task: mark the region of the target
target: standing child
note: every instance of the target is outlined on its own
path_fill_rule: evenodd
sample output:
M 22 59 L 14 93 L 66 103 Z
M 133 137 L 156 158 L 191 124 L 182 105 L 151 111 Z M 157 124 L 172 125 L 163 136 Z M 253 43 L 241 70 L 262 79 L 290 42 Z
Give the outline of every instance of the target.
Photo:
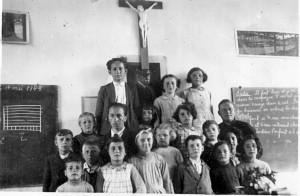
M 100 156 L 100 152 L 99 141 L 97 140 L 88 140 L 84 142 L 82 149 L 82 157 L 83 157 L 85 161 L 83 165 L 84 172 L 83 176 L 83 180 L 87 182 L 93 186 L 94 190 L 95 190 L 96 181 L 98 172 L 100 171 L 101 166 L 103 166 L 103 162 Z
M 98 175 L 96 186 L 96 192 L 113 193 L 146 193 L 146 187 L 140 175 L 135 167 L 131 164 L 123 161 L 126 154 L 126 150 L 125 147 L 124 142 L 121 137 L 116 135 L 108 140 L 106 145 L 108 149 L 110 158 L 110 162 L 101 168 L 101 174 L 103 175 Z
M 238 193 L 238 192 L 237 188 L 242 184 L 243 180 L 243 170 L 234 166 L 230 163 L 231 145 L 224 141 L 218 141 L 214 146 L 213 153 L 218 162 L 218 166 L 215 167 L 210 170 L 210 174 L 212 186 L 212 188 L 215 194 L 229 194 Z
M 147 193 L 154 193 L 163 194 L 167 193 L 171 194 L 174 193 L 171 180 L 169 174 L 167 163 L 163 157 L 156 153 L 151 151 L 152 146 L 153 142 L 153 135 L 150 129 L 146 130 L 143 130 L 138 133 L 135 139 L 135 142 L 138 148 L 138 153 L 133 157 L 129 159 L 129 162 L 133 164 L 138 170 L 146 185 Z
M 160 119 L 159 121 L 160 123 L 167 122 L 175 122 L 172 118 L 174 111 L 176 110 L 177 106 L 184 102 L 184 100 L 176 95 L 175 94 L 176 90 L 180 87 L 180 80 L 175 76 L 171 74 L 169 74 L 164 76 L 161 80 L 161 82 L 163 89 L 164 94 L 154 100 L 154 106 L 157 107 Z
M 81 155 L 82 146 L 85 141 L 88 140 L 99 140 L 99 138 L 94 131 L 95 131 L 95 118 L 93 114 L 88 112 L 83 112 L 79 117 L 78 122 L 82 132 L 78 135 L 75 136 L 73 142 L 73 152 L 79 155 Z
M 180 95 L 180 97 L 181 97 L 186 101 L 192 102 L 195 106 L 197 111 L 197 118 L 194 120 L 193 125 L 201 129 L 203 124 L 206 120 L 214 120 L 213 111 L 211 100 L 211 95 L 210 91 L 202 86 L 207 80 L 208 78 L 207 74 L 201 69 L 198 67 L 194 67 L 188 72 L 187 77 L 186 79 L 187 83 L 192 83 L 192 87 L 189 88 L 184 90 Z
M 108 61 L 106 65 L 109 73 L 113 77 L 113 82 L 110 83 L 101 87 L 99 91 L 96 105 L 96 109 L 95 113 L 98 131 L 101 137 L 102 136 L 110 132 L 111 126 L 110 122 L 108 120 L 108 114 L 110 105 L 114 102 L 122 103 L 127 106 L 128 111 L 127 116 L 127 120 L 126 124 L 130 131 L 134 132 L 138 132 L 138 120 L 135 111 L 138 111 L 139 106 L 139 102 L 137 90 L 135 84 L 132 84 L 125 82 L 127 71 L 127 59 L 123 57 L 118 58 L 114 58 Z
M 218 163 L 214 156 L 213 151 L 214 145 L 218 142 L 219 128 L 217 122 L 214 120 L 207 120 L 203 125 L 203 133 L 206 138 L 205 142 L 204 143 L 204 150 L 201 156 L 201 159 L 206 162 L 207 165 L 211 168 L 215 167 Z
M 58 149 L 58 152 L 55 154 L 47 157 L 45 162 L 43 180 L 43 192 L 55 192 L 58 186 L 59 186 L 67 181 L 67 179 L 64 174 L 65 164 L 65 163 L 64 159 L 68 157 L 70 155 L 74 155 L 74 154 L 71 150 L 73 135 L 73 134 L 70 130 L 66 129 L 61 129 L 56 133 L 54 142 Z
M 179 105 L 176 110 L 173 116 L 173 118 L 181 125 L 174 127 L 174 128 L 177 135 L 177 138 L 175 142 L 174 141 L 174 146 L 179 149 L 182 154 L 183 158 L 187 158 L 188 157 L 188 153 L 187 149 L 185 145 L 185 139 L 190 135 L 202 135 L 202 134 L 201 130 L 196 128 L 192 125 L 193 119 L 195 119 L 197 115 L 196 109 L 195 108 L 193 104 L 189 102 L 185 102 L 185 103 Z
M 176 136 L 176 135 L 172 128 L 171 129 L 171 125 L 167 123 L 163 123 L 156 128 L 156 139 L 158 147 L 153 151 L 165 158 L 166 162 L 167 162 L 171 180 L 173 179 L 173 176 L 176 168 L 179 164 L 179 163 L 183 162 L 183 158 L 180 152 L 177 148 L 170 146 L 169 145 L 170 141 L 174 140 Z
M 174 179 L 174 185 L 175 193 L 182 194 L 213 194 L 210 177 L 209 171 L 209 167 L 199 158 L 203 150 L 203 137 L 196 135 L 191 135 L 186 138 L 185 143 L 189 154 L 189 158 L 185 160 L 185 162 L 180 164 L 178 168 L 176 177 Z
M 252 170 L 257 167 L 259 168 L 260 172 L 260 173 L 264 173 L 267 174 L 271 173 L 271 169 L 268 163 L 265 162 L 258 159 L 261 157 L 262 151 L 262 146 L 258 138 L 253 135 L 249 135 L 245 137 L 241 144 L 242 150 L 242 155 L 241 153 L 242 162 L 237 166 L 247 171 Z
M 142 107 L 141 115 L 140 115 L 141 117 L 139 126 L 139 130 L 143 129 L 147 129 L 149 128 L 153 129 L 157 126 L 158 122 L 158 113 L 156 107 L 152 105 L 146 105 Z
M 94 190 L 92 186 L 87 182 L 82 180 L 83 168 L 83 163 L 81 158 L 77 155 L 73 156 L 69 156 L 69 157 L 65 159 L 65 172 L 64 172 L 68 179 L 69 180 L 57 188 L 56 192 L 94 192 Z

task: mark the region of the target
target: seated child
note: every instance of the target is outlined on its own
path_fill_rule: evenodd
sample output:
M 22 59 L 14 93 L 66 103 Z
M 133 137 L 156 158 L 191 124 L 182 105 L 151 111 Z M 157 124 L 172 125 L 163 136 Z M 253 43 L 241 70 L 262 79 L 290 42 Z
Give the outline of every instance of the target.
M 93 114 L 88 112 L 83 112 L 79 117 L 78 122 L 80 127 L 82 131 L 80 134 L 75 136 L 73 140 L 73 152 L 79 155 L 81 155 L 82 146 L 85 141 L 91 139 L 97 140 L 99 138 L 94 131 L 95 125 L 95 118 Z
M 179 164 L 179 163 L 183 162 L 183 158 L 180 152 L 177 148 L 170 146 L 169 145 L 170 141 L 174 140 L 176 136 L 169 123 L 163 123 L 156 128 L 156 139 L 158 147 L 153 151 L 157 153 L 160 155 L 165 158 L 166 162 L 167 162 L 171 180 L 173 179 L 173 175 L 175 170 Z
M 56 192 L 94 192 L 94 190 L 92 186 L 87 182 L 82 180 L 83 169 L 83 165 L 82 158 L 77 155 L 73 155 L 75 156 L 69 156 L 69 157 L 65 159 L 65 175 L 66 175 L 68 179 L 69 180 L 57 188 Z
M 191 135 L 186 138 L 185 143 L 189 154 L 189 158 L 184 161 L 186 162 L 179 164 L 176 175 L 174 179 L 174 189 L 175 193 L 182 194 L 213 194 L 209 172 L 209 168 L 206 163 L 201 160 L 200 156 L 203 151 L 203 136 Z
M 169 74 L 162 77 L 161 82 L 164 94 L 157 98 L 156 98 L 154 102 L 154 106 L 158 109 L 159 117 L 159 123 L 168 122 L 174 122 L 174 119 L 172 119 L 173 114 L 177 107 L 179 105 L 185 101 L 181 98 L 175 94 L 176 90 L 180 87 L 180 79 L 179 79 L 175 76 L 171 74 Z
M 103 166 L 104 164 L 100 156 L 100 152 L 99 141 L 97 140 L 88 140 L 84 142 L 82 149 L 82 157 L 83 157 L 85 161 L 83 165 L 84 172 L 83 176 L 83 180 L 87 182 L 93 186 L 93 187 L 95 191 L 95 187 L 97 176 L 97 172 L 99 172 L 102 165 Z
M 239 158 L 239 153 L 236 152 L 237 147 L 238 143 L 236 134 L 235 133 L 233 129 L 232 131 L 228 131 L 225 135 L 225 136 L 224 140 L 228 142 L 231 146 L 232 152 L 231 150 L 231 155 L 230 160 L 233 165 L 236 166 L 240 163 Z
M 131 164 L 123 161 L 126 154 L 125 144 L 121 137 L 116 135 L 107 141 L 107 146 L 109 153 L 110 158 L 110 162 L 101 168 L 102 175 L 98 175 L 96 186 L 96 192 L 113 193 L 146 193 L 146 187 L 143 180 L 140 175 L 136 168 Z
M 138 152 L 136 155 L 129 159 L 129 163 L 132 163 L 137 169 L 144 181 L 147 189 L 147 193 L 154 193 L 163 194 L 167 193 L 170 194 L 174 193 L 171 180 L 169 174 L 167 163 L 163 157 L 156 153 L 151 151 L 152 146 L 153 142 L 153 135 L 150 129 L 146 130 L 142 130 L 136 135 L 135 142 L 138 148 Z
M 70 155 L 74 155 L 74 154 L 71 150 L 73 135 L 73 134 L 70 130 L 66 129 L 61 129 L 56 133 L 54 142 L 58 149 L 58 152 L 54 154 L 47 157 L 45 162 L 43 178 L 43 192 L 55 192 L 58 186 L 59 186 L 67 181 L 67 179 L 65 175 L 64 176 L 65 163 L 64 159 L 68 157 Z
M 151 128 L 151 129 L 155 128 L 158 124 L 158 116 L 157 109 L 152 105 L 146 105 L 142 107 L 141 115 L 140 115 L 141 117 L 139 125 L 139 130 L 144 129 L 146 129 Z
M 214 146 L 218 141 L 219 130 L 218 123 L 214 120 L 209 120 L 205 121 L 202 127 L 203 131 L 203 133 L 206 139 L 204 143 L 204 150 L 202 154 L 201 155 L 201 159 L 211 168 L 212 168 L 219 164 L 218 163 L 213 154 L 213 150 Z
M 261 173 L 271 173 L 271 169 L 269 165 L 266 162 L 259 160 L 261 154 L 262 146 L 258 138 L 252 135 L 247 135 L 244 139 L 241 144 L 243 150 L 241 156 L 241 160 L 242 160 L 238 167 L 248 171 L 248 170 L 252 170 L 254 168 L 258 167 Z
M 197 116 L 197 113 L 193 103 L 188 102 L 187 102 L 180 104 L 177 108 L 173 116 L 174 119 L 179 123 L 181 123 L 179 125 L 174 127 L 174 129 L 177 135 L 176 141 L 174 141 L 174 147 L 178 148 L 182 154 L 183 158 L 187 158 L 188 154 L 187 149 L 185 145 L 185 139 L 190 135 L 202 135 L 202 133 L 200 129 L 196 128 L 192 125 L 193 121 Z
M 231 145 L 229 144 L 225 141 L 220 141 L 215 144 L 213 149 L 213 153 L 218 162 L 218 166 L 215 167 L 210 170 L 210 174 L 212 186 L 212 188 L 215 194 L 230 194 L 239 193 L 238 187 L 240 187 L 243 181 L 243 170 L 240 168 L 234 166 L 230 163 Z

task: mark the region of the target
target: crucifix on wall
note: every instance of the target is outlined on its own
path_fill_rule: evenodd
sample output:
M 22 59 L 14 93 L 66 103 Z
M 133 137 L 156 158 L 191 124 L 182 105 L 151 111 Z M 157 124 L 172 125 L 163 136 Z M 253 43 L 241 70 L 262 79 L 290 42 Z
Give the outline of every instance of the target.
M 162 2 L 151 1 L 139 0 L 135 1 L 131 0 L 119 0 L 119 6 L 122 7 L 128 7 L 132 9 L 138 13 L 138 23 L 139 27 L 140 43 L 141 63 L 142 70 L 143 69 L 149 69 L 149 63 L 148 46 L 147 41 L 148 43 L 148 33 L 147 16 L 147 12 L 151 10 L 152 9 L 162 9 Z

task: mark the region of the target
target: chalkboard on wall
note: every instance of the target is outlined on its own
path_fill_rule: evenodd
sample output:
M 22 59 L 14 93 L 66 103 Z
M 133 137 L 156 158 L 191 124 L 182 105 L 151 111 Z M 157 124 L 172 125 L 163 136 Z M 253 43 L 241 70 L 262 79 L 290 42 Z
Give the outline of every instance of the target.
M 42 184 L 44 161 L 46 156 L 53 154 L 56 150 L 54 143 L 54 139 L 58 124 L 57 108 L 58 106 L 58 86 L 54 85 L 8 84 L 1 84 L 0 87 L 0 170 L 0 188 L 34 186 Z
M 249 122 L 256 130 L 264 149 L 264 153 L 261 159 L 269 163 L 272 169 L 278 171 L 296 170 L 298 162 L 298 88 L 252 88 L 248 87 L 246 88 L 232 88 L 232 98 L 236 108 L 236 118 L 240 120 Z

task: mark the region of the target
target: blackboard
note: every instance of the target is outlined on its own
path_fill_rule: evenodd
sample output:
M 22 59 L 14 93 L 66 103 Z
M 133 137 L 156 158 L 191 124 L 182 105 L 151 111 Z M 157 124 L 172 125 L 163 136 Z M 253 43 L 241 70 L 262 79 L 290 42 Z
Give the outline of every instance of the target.
M 237 119 L 248 122 L 257 130 L 257 134 L 260 139 L 264 149 L 264 153 L 261 159 L 269 163 L 272 169 L 278 171 L 283 171 L 296 170 L 298 163 L 298 88 L 255 88 L 232 88 L 232 98 L 236 108 Z
M 5 84 L 1 84 L 0 89 L 1 96 L 0 109 L 0 188 L 13 187 L 21 187 L 38 185 L 42 184 L 44 162 L 45 157 L 55 152 L 54 142 L 54 138 L 58 125 L 57 105 L 58 101 L 58 87 L 54 85 L 45 85 Z

